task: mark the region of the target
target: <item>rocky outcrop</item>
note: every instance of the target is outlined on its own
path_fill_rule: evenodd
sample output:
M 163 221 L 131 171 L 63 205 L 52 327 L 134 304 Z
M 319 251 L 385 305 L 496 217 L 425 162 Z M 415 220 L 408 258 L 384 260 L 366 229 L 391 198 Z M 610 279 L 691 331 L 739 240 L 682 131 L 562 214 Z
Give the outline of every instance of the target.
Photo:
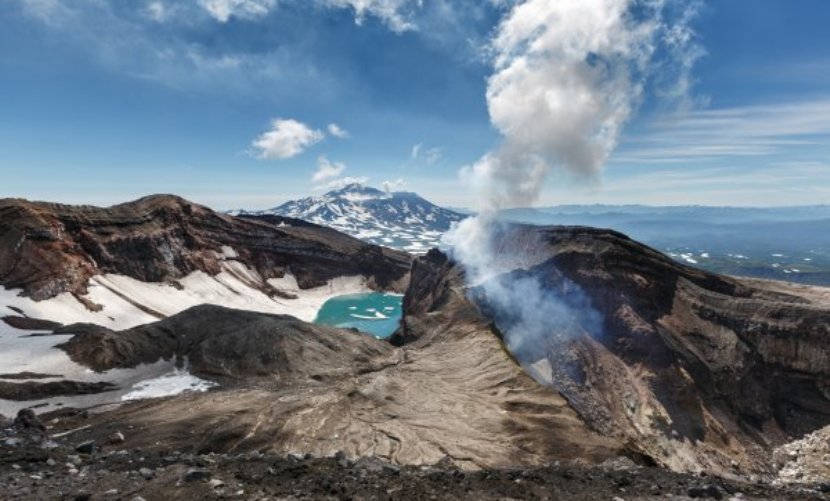
M 271 216 L 240 218 L 224 215 L 174 196 L 157 195 L 107 208 L 72 206 L 13 199 L 0 199 L 0 284 L 8 288 L 22 288 L 25 294 L 36 300 L 48 299 L 63 292 L 84 295 L 90 276 L 109 273 L 123 275 L 147 282 L 172 282 L 198 270 L 214 275 L 221 271 L 220 261 L 229 253 L 266 279 L 281 277 L 290 270 L 302 289 L 323 284 L 333 278 L 346 275 L 363 275 L 369 279 L 370 285 L 386 290 L 403 290 L 411 259 L 407 254 L 367 244 L 332 230 L 291 219 Z
M 69 326 L 65 328 L 83 332 L 62 346 L 75 361 L 100 370 L 175 357 L 187 358 L 194 374 L 220 382 L 222 386 L 209 392 L 133 403 L 91 417 L 90 425 L 134 430 L 126 446 L 148 448 L 170 447 L 191 452 L 268 451 L 281 454 L 300 452 L 328 456 L 340 450 L 348 457 L 377 456 L 399 464 L 432 464 L 446 457 L 464 468 L 544 464 L 557 459 L 598 463 L 621 452 L 619 443 L 590 432 L 563 398 L 536 383 L 516 365 L 472 305 L 453 289 L 445 299 L 449 308 L 418 326 L 435 332 L 434 342 L 395 348 L 388 342 L 351 331 L 313 326 L 289 317 L 238 311 L 211 306 L 194 308 L 156 323 L 120 332 L 94 327 Z
M 153 363 L 161 359 L 177 359 L 183 363 L 187 361 L 190 371 L 197 376 L 225 381 L 251 381 L 260 377 L 284 386 L 291 382 L 313 380 L 318 378 L 353 375 L 377 370 L 396 361 L 392 347 L 373 338 L 352 330 L 337 329 L 310 324 L 289 316 L 250 312 L 209 305 L 200 305 L 154 323 L 118 332 L 94 325 L 77 324 L 64 327 L 61 331 L 78 332 L 69 341 L 57 346 L 69 354 L 73 361 L 97 371 L 105 371 L 116 368 L 131 368 L 143 363 Z
M 325 457 L 340 451 L 348 457 L 374 455 L 398 464 L 431 464 L 446 457 L 460 466 L 487 468 L 546 464 L 560 459 L 599 463 L 624 453 L 638 463 L 656 465 L 678 471 L 702 471 L 726 476 L 776 474 L 772 449 L 830 423 L 830 290 L 719 276 L 684 266 L 618 233 L 597 229 L 509 227 L 502 234 L 498 279 L 511 283 L 530 278 L 576 313 L 564 322 L 546 318 L 549 330 L 531 344 L 510 352 L 511 326 L 481 284 L 468 284 L 463 268 L 435 249 L 401 272 L 397 254 L 355 243 L 327 247 L 319 227 L 297 225 L 289 236 L 255 245 L 230 245 L 253 267 L 282 255 L 299 279 L 305 255 L 289 245 L 334 249 L 317 272 L 310 264 L 302 280 L 311 284 L 342 266 L 354 266 L 364 253 L 378 252 L 373 275 L 378 284 L 409 273 L 402 326 L 389 343 L 353 332 L 310 325 L 289 317 L 201 306 L 154 323 L 122 331 L 75 325 L 57 331 L 80 333 L 63 346 L 73 360 L 99 371 L 167 358 L 186 359 L 195 374 L 222 383 L 217 390 L 125 404 L 90 417 L 91 428 L 133 430 L 124 447 L 165 448 L 196 453 L 258 451 L 275 453 L 306 452 Z M 176 246 L 181 261 L 220 252 L 226 234 L 204 229 L 228 224 L 245 234 L 234 242 L 246 242 L 254 228 L 270 235 L 282 230 L 277 220 L 239 220 L 212 214 L 200 216 L 197 234 L 211 244 Z M 161 270 L 164 259 L 147 268 Z M 261 274 L 279 267 L 257 267 Z M 128 269 L 145 269 L 140 262 Z
M 24 330 L 46 330 L 50 331 L 61 327 L 62 324 L 52 321 L 27 317 L 25 316 L 12 315 L 8 316 L 0 317 L 0 320 L 11 327 Z
M 829 490 L 828 480 L 830 480 L 830 427 L 824 427 L 799 439 L 776 448 L 773 457 L 778 473 L 777 483 L 785 484 L 790 483 L 807 483 L 824 484 Z
M 83 382 L 64 380 L 60 381 L 52 381 L 43 383 L 30 381 L 19 383 L 0 381 L 0 399 L 16 401 L 28 401 L 44 399 L 57 396 L 76 395 L 84 395 L 107 392 L 118 388 L 114 385 L 104 382 Z
M 677 470 L 702 470 L 723 474 L 770 471 L 770 447 L 830 423 L 830 331 L 830 290 L 718 276 L 678 264 L 657 252 L 612 231 L 583 228 L 524 228 L 515 231 L 535 233 L 545 253 L 541 257 L 537 246 L 527 268 L 510 272 L 504 279 L 518 283 L 519 279 L 533 277 L 548 291 L 558 291 L 563 302 L 577 289 L 589 300 L 581 307 L 596 310 L 601 318 L 597 326 L 575 313 L 565 329 L 553 329 L 517 355 L 523 366 L 541 382 L 559 391 L 590 427 L 623 443 L 634 456 Z M 435 342 L 436 331 L 422 327 L 432 317 L 454 314 L 452 323 L 473 325 L 464 309 L 446 302 L 447 294 L 464 287 L 463 274 L 444 257 L 435 252 L 415 262 L 405 305 L 405 322 L 395 340 L 414 344 Z M 494 322 L 496 333 L 501 337 L 499 314 L 491 306 L 482 287 L 468 289 L 465 294 Z M 504 251 L 511 256 L 522 251 L 506 241 Z

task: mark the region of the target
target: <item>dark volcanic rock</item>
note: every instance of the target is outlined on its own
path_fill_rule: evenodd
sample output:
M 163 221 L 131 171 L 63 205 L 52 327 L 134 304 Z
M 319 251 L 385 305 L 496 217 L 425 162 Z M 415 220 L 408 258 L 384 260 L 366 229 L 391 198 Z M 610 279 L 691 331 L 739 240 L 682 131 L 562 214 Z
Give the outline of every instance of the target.
M 468 500 L 484 501 L 561 499 L 566 500 L 606 501 L 616 499 L 669 499 L 688 500 L 690 487 L 699 485 L 700 477 L 673 473 L 657 468 L 643 468 L 638 475 L 608 473 L 599 468 L 573 464 L 560 464 L 529 468 L 490 469 L 481 471 L 463 471 L 438 465 L 402 467 L 374 458 L 368 466 L 365 460 L 343 466 L 334 458 L 304 459 L 287 459 L 271 455 L 253 457 L 247 454 L 195 456 L 195 461 L 207 463 L 196 474 L 188 463 L 170 465 L 157 456 L 135 451 L 101 456 L 84 467 L 85 475 L 72 474 L 62 467 L 46 468 L 34 478 L 13 468 L 24 463 L 18 450 L 5 450 L 0 443 L 0 477 L 4 498 L 17 499 L 76 499 L 78 493 L 92 491 L 85 499 L 104 499 L 186 501 L 204 499 L 314 499 L 372 500 L 383 499 L 406 501 L 438 500 L 445 501 Z M 735 500 L 825 500 L 827 496 L 811 487 L 752 485 L 733 480 L 711 479 L 711 484 Z M 67 459 L 62 449 L 49 451 L 59 464 Z M 138 463 L 148 465 L 136 471 Z M 11 462 L 8 453 L 16 455 Z
M 24 371 L 25 372 L 13 373 L 8 373 L 0 374 L 0 379 L 15 380 L 43 379 L 54 378 L 58 378 L 63 377 L 62 375 L 54 374 L 37 373 Z
M 237 259 L 257 271 L 265 278 L 281 277 L 290 269 L 303 289 L 320 285 L 333 278 L 346 275 L 365 275 L 372 285 L 385 289 L 402 289 L 411 261 L 407 254 L 367 244 L 332 230 L 286 218 L 237 218 L 221 214 L 174 196 L 158 195 L 107 208 L 72 206 L 13 199 L 0 199 L 0 284 L 8 288 L 22 288 L 25 294 L 36 300 L 51 298 L 62 292 L 85 293 L 88 279 L 96 274 L 115 273 L 148 282 L 174 281 L 198 269 L 213 275 L 220 271 L 221 248 L 228 245 L 238 253 Z
M 768 468 L 770 444 L 778 444 L 830 423 L 830 290 L 780 283 L 718 276 L 679 264 L 659 253 L 613 231 L 570 227 L 535 228 L 519 227 L 512 231 L 532 233 L 539 241 L 525 267 L 509 273 L 510 280 L 533 278 L 565 302 L 567 291 L 579 289 L 602 318 L 599 326 L 585 324 L 578 314 L 571 318 L 567 332 L 552 329 L 520 353 L 521 361 L 538 379 L 560 391 L 586 422 L 605 435 L 619 438 L 633 457 L 681 470 L 705 469 L 721 474 Z M 405 323 L 397 339 L 417 344 L 432 334 L 419 328 L 419 321 L 439 311 L 446 291 L 463 286 L 463 276 L 436 253 L 415 261 L 404 309 Z M 500 313 L 492 310 L 481 288 L 467 292 L 498 325 Z M 523 248 L 507 241 L 502 250 L 513 259 Z
M 720 489 L 716 486 L 712 485 L 706 485 L 704 486 L 696 486 L 690 487 L 687 491 L 687 495 L 692 498 L 699 499 L 710 499 L 721 500 L 724 496 Z
M 13 425 L 15 429 L 21 432 L 34 435 L 45 436 L 47 435 L 46 427 L 43 424 L 38 418 L 32 409 L 21 409 L 18 413 L 13 422 Z
M 80 444 L 76 447 L 76 451 L 82 454 L 90 454 L 90 455 L 95 453 L 97 449 L 96 442 L 94 441 L 87 441 Z
M 265 377 L 286 380 L 299 377 L 307 378 L 319 373 L 330 375 L 349 374 L 370 371 L 384 364 L 392 351 L 389 345 L 360 333 L 309 324 L 293 317 L 236 310 L 210 305 L 201 305 L 189 309 L 161 321 L 118 332 L 95 326 L 85 325 L 69 326 L 65 329 L 80 333 L 58 347 L 66 351 L 74 361 L 98 371 L 129 367 L 171 358 L 188 359 L 193 374 L 213 378 L 221 377 L 235 379 Z
M 46 320 L 31 318 L 23 316 L 5 316 L 0 319 L 8 325 L 14 328 L 24 330 L 52 330 L 61 327 L 62 324 L 55 322 Z
M 8 400 L 19 401 L 39 400 L 59 396 L 83 395 L 101 393 L 118 389 L 116 385 L 104 382 L 83 382 L 63 380 L 43 383 L 29 381 L 21 383 L 13 383 L 0 381 L 0 398 Z
M 445 298 L 450 307 L 435 314 L 420 327 L 447 333 L 417 347 L 395 348 L 390 343 L 349 330 L 310 325 L 291 317 L 239 311 L 213 306 L 196 307 L 158 322 L 119 332 L 91 328 L 61 347 L 76 361 L 99 370 L 155 361 L 160 357 L 188 358 L 193 373 L 222 383 L 214 391 L 131 403 L 93 415 L 84 423 L 96 430 L 129 429 L 124 448 L 154 449 L 168 447 L 185 452 L 271 451 L 280 455 L 297 452 L 330 457 L 340 450 L 343 463 L 364 455 L 380 456 L 401 464 L 434 463 L 445 457 L 463 467 L 545 463 L 553 459 L 578 458 L 592 464 L 620 454 L 621 445 L 589 431 L 561 396 L 538 385 L 512 361 L 477 310 L 454 291 Z
M 203 482 L 209 480 L 211 477 L 211 473 L 209 470 L 197 468 L 192 468 L 187 470 L 183 476 L 182 480 L 185 482 Z

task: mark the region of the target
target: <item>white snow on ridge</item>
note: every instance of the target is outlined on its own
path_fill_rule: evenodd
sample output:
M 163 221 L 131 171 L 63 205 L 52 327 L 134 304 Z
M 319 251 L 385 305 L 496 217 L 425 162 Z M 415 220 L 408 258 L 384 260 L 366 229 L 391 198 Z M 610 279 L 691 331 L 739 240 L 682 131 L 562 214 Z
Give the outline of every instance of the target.
M 697 260 L 693 258 L 693 254 L 689 253 L 681 253 L 680 256 L 681 259 L 691 264 L 697 264 L 698 262 Z
M 326 194 L 289 202 L 269 210 L 252 212 L 234 211 L 235 214 L 265 215 L 269 214 L 302 219 L 334 229 L 370 243 L 404 250 L 414 254 L 423 254 L 431 248 L 439 246 L 440 237 L 455 222 L 462 220 L 465 216 L 435 205 L 413 193 L 398 192 L 392 193 L 357 184 L 353 184 Z
M 165 283 L 146 283 L 124 276 L 111 274 L 96 276 L 89 280 L 87 299 L 103 307 L 101 311 L 92 312 L 68 292 L 51 299 L 37 302 L 19 295 L 19 291 L 0 288 L 0 310 L 6 310 L 6 314 L 19 314 L 7 307 L 17 308 L 30 317 L 64 323 L 90 322 L 119 330 L 154 321 L 204 303 L 260 312 L 291 315 L 311 323 L 325 302 L 335 296 L 370 292 L 364 276 L 339 277 L 320 287 L 302 290 L 292 274 L 266 281 L 269 285 L 297 299 L 270 297 L 255 286 L 264 282 L 260 274 L 237 261 L 224 261 L 222 272 L 213 277 L 199 270 L 179 280 L 180 288 Z M 200 379 L 177 367 L 174 360 L 164 360 L 130 369 L 116 369 L 99 374 L 73 362 L 66 353 L 54 346 L 68 340 L 69 336 L 28 336 L 35 331 L 16 330 L 0 320 L 0 373 L 32 372 L 56 376 L 35 381 L 42 382 L 68 380 L 87 382 L 111 382 L 119 389 L 98 394 L 53 398 L 35 401 L 15 402 L 0 399 L 0 415 L 13 416 L 22 408 L 37 406 L 37 413 L 53 410 L 62 405 L 83 408 L 126 400 L 173 395 L 186 391 L 205 391 L 215 384 Z M 229 258 L 236 253 L 223 248 L 222 253 Z
M 223 271 L 213 277 L 199 270 L 177 281 L 183 286 L 181 290 L 169 284 L 143 282 L 126 276 L 109 274 L 96 276 L 90 279 L 86 298 L 104 308 L 96 313 L 89 310 L 68 292 L 48 300 L 38 302 L 18 295 L 19 291 L 0 288 L 0 308 L 11 306 L 21 309 L 27 316 L 68 324 L 80 322 L 91 322 L 117 330 L 155 321 L 201 304 L 213 304 L 239 309 L 268 313 L 292 315 L 302 320 L 312 322 L 324 302 L 336 295 L 369 292 L 364 276 L 340 277 L 321 287 L 303 290 L 298 287 L 296 279 L 288 273 L 284 278 L 267 280 L 270 285 L 286 293 L 296 295 L 297 299 L 270 297 L 251 284 L 264 283 L 257 272 L 236 261 L 223 262 Z
M 192 375 L 185 369 L 174 368 L 172 371 L 155 378 L 145 380 L 138 383 L 134 384 L 130 392 L 125 394 L 120 397 L 122 401 L 126 401 L 153 398 L 157 398 L 177 395 L 186 391 L 195 392 L 204 392 L 218 384 L 200 379 Z
M 67 380 L 89 383 L 96 382 L 108 382 L 118 387 L 111 391 L 95 394 L 71 396 L 61 396 L 30 401 L 12 401 L 0 399 L 0 415 L 13 416 L 21 409 L 34 406 L 37 413 L 46 412 L 64 407 L 87 408 L 100 405 L 121 402 L 123 398 L 144 382 L 151 381 L 172 373 L 186 374 L 186 370 L 178 369 L 174 360 L 160 360 L 152 364 L 143 364 L 131 369 L 114 369 L 100 374 L 72 361 L 66 353 L 55 346 L 68 340 L 70 336 L 29 336 L 36 331 L 17 330 L 0 321 L 0 371 L 5 374 L 29 372 L 54 376 L 32 380 L 40 383 Z M 146 397 L 172 395 L 187 391 L 203 391 L 215 383 L 200 379 L 188 374 L 187 384 L 180 384 L 176 387 L 168 386 L 164 395 L 158 390 L 155 394 L 145 393 Z M 20 384 L 20 380 L 4 379 L 0 380 Z

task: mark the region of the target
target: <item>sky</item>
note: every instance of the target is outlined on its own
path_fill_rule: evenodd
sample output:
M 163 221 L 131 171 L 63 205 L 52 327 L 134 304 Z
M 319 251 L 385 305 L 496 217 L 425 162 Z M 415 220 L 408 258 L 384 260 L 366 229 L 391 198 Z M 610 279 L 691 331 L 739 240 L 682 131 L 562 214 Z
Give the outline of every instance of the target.
M 361 0 L 1 0 L 0 15 L 0 196 L 108 206 L 153 193 L 173 193 L 218 209 L 262 209 L 355 181 L 418 193 L 448 207 L 473 207 L 478 196 L 469 177 L 491 153 L 519 147 L 538 152 L 547 165 L 533 181 L 533 196 L 509 204 L 619 203 L 766 206 L 830 203 L 830 29 L 830 3 L 825 0 L 699 0 L 591 0 L 597 5 L 631 4 L 635 16 L 650 1 L 673 9 L 646 38 L 630 45 L 637 54 L 621 56 L 589 48 L 560 72 L 530 72 L 519 79 L 518 93 L 504 92 L 496 78 L 535 56 L 548 65 L 570 56 L 574 38 L 558 37 L 560 17 L 572 0 Z M 584 114 L 586 108 L 564 109 L 577 114 L 539 116 L 536 109 L 521 109 L 534 98 L 568 97 L 561 77 L 588 68 L 607 68 L 601 86 L 592 81 L 591 93 L 621 97 L 598 116 Z M 588 169 L 575 168 L 569 145 L 584 138 L 594 148 L 601 130 L 602 142 Z M 523 34 L 522 11 L 546 22 Z M 628 27 L 614 36 L 642 33 Z M 549 44 L 533 54 L 536 40 Z

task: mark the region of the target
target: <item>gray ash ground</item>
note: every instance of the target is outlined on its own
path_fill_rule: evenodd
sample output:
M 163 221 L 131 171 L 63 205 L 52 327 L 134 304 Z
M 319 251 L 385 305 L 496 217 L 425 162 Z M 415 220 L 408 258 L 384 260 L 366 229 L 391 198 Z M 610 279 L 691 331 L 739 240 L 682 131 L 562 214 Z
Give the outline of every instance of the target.
M 83 421 L 83 413 L 63 421 L 53 422 L 50 438 L 41 437 L 42 429 L 29 423 L 4 423 L 0 435 L 0 499 L 117 500 L 263 499 L 284 500 L 294 499 L 381 500 L 462 499 L 490 500 L 501 499 L 574 499 L 597 500 L 674 499 L 830 499 L 830 486 L 817 485 L 782 488 L 760 481 L 749 484 L 712 477 L 675 474 L 662 469 L 636 466 L 630 459 L 619 458 L 594 467 L 571 464 L 554 464 L 546 467 L 483 471 L 462 471 L 448 460 L 429 466 L 398 466 L 377 458 L 350 459 L 340 455 L 328 458 L 315 458 L 301 455 L 275 456 L 252 452 L 240 454 L 192 454 L 158 448 L 151 450 L 122 448 L 125 431 L 82 429 L 66 435 L 56 432 L 62 422 L 74 426 Z

